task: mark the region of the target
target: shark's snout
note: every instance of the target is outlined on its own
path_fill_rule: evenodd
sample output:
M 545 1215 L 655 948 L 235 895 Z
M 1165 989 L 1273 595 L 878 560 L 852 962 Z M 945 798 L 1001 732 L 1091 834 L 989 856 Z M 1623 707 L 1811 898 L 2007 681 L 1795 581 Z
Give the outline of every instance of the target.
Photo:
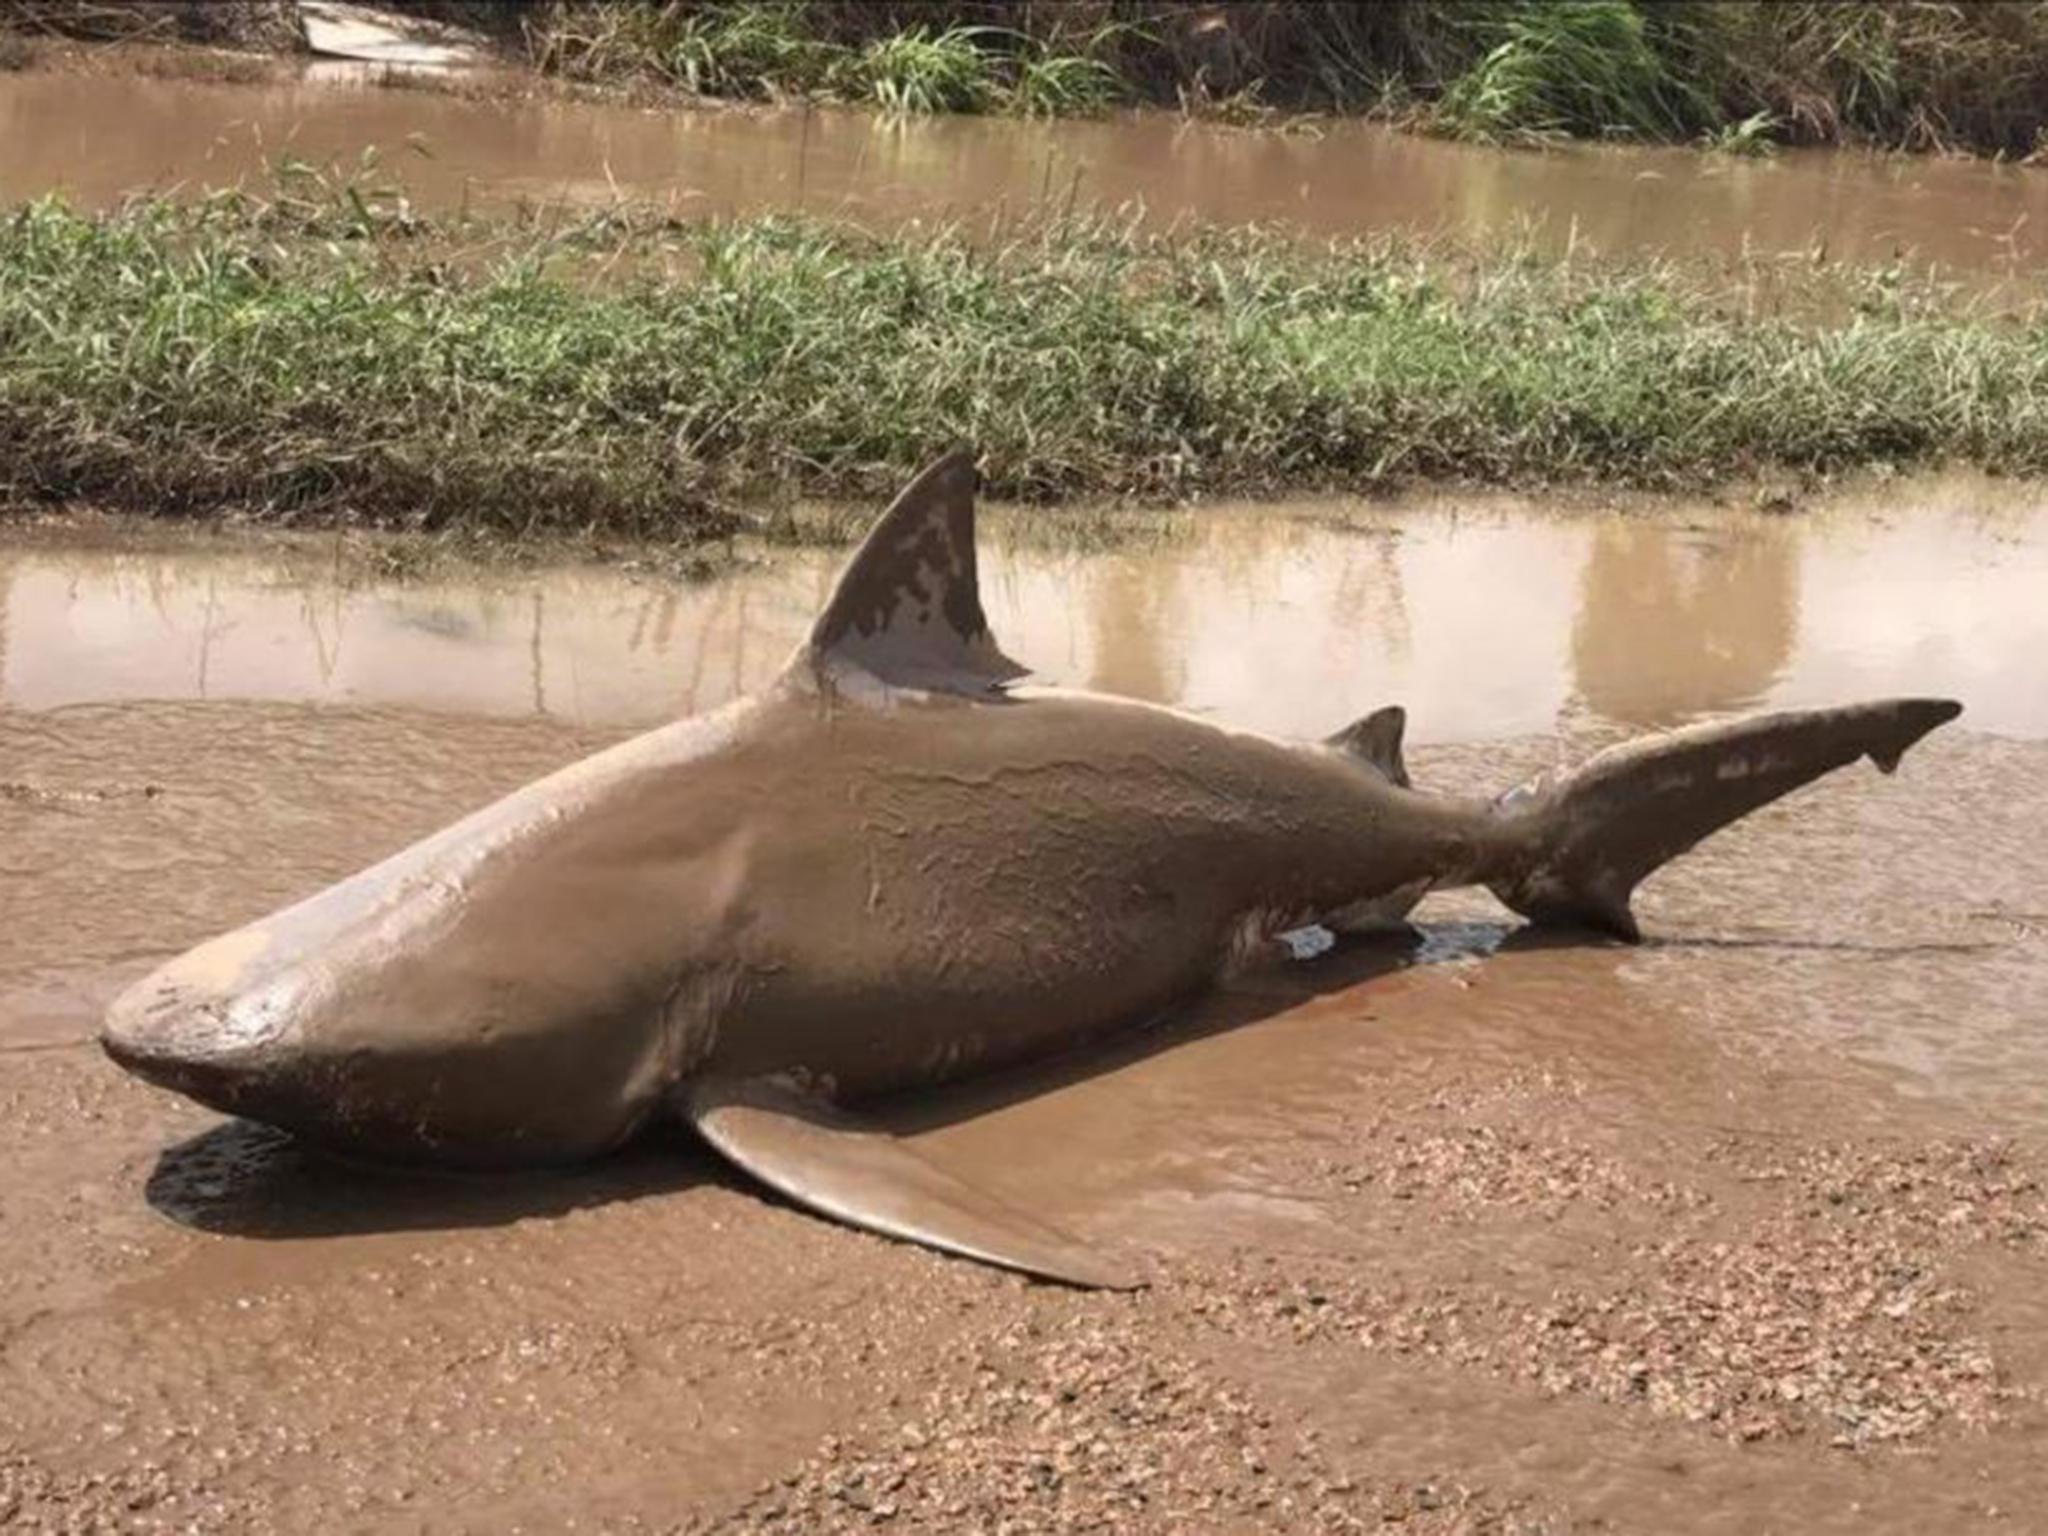
M 436 965 L 379 929 L 364 938 L 283 915 L 193 949 L 137 982 L 110 1005 L 100 1032 L 105 1054 L 129 1073 L 219 1111 L 275 1126 L 332 1150 L 383 1161 L 429 1161 L 478 1167 L 513 1166 L 585 1156 L 613 1145 L 644 1117 L 658 1089 L 661 1034 L 644 1027 L 650 1014 L 632 1008 L 569 1014 L 562 1028 L 531 1028 L 513 999 L 466 1009 L 447 1006 L 451 989 L 469 998 L 463 967 Z
M 276 1061 L 289 988 L 272 981 L 252 984 L 245 961 L 251 944 L 238 933 L 190 952 L 142 979 L 115 1000 L 104 1019 L 100 1039 L 107 1056 L 132 1074 L 225 1111 L 235 1111 L 263 1082 Z
M 222 1108 L 228 1108 L 254 1067 L 251 1051 L 236 1042 L 226 1026 L 227 1002 L 213 997 L 192 998 L 174 984 L 151 981 L 123 995 L 109 1012 L 102 1028 L 101 1043 L 107 1055 L 124 1069 L 145 1080 Z

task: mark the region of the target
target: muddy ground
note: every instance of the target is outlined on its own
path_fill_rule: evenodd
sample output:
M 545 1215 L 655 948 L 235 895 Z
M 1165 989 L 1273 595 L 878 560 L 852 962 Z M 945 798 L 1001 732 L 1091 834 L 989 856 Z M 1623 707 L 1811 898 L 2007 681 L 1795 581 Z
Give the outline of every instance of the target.
M 1646 887 L 1643 948 L 1527 942 L 1485 898 L 1433 899 L 1420 944 L 1348 946 L 1313 963 L 1260 972 L 1128 1048 L 889 1111 L 932 1154 L 1134 1259 L 1152 1283 L 1129 1297 L 1063 1291 L 826 1224 L 775 1202 L 674 1134 L 577 1173 L 502 1181 L 406 1178 L 334 1165 L 121 1076 L 89 1041 L 97 1008 L 155 959 L 340 875 L 625 729 L 545 715 L 235 697 L 27 703 L 32 586 L 18 578 L 0 727 L 0 1524 L 28 1530 L 784 1530 L 2036 1531 L 2048 1523 L 2048 1227 L 2040 1000 L 2048 966 L 2048 742 L 1952 726 L 1887 779 L 1863 767 L 1754 817 Z M 1621 733 L 1595 716 L 1549 734 L 1412 751 L 1418 783 L 1483 790 Z M 81 608 L 67 665 L 124 641 Z

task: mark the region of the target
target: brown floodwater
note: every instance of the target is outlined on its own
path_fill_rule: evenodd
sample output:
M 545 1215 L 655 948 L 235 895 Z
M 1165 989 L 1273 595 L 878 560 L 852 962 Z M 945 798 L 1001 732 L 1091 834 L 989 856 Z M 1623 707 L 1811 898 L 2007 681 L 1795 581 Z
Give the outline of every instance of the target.
M 1169 113 L 1124 113 L 1093 122 L 960 118 L 894 121 L 856 110 L 655 110 L 538 98 L 468 99 L 429 88 L 382 88 L 348 76 L 259 84 L 216 84 L 124 73 L 0 71 L 0 200 L 59 191 L 92 206 L 147 188 L 259 184 L 278 156 L 353 166 L 372 149 L 424 206 L 509 198 L 586 203 L 648 198 L 694 215 L 798 209 L 886 226 L 913 219 L 978 221 L 1051 209 L 1141 207 L 1151 220 L 1279 221 L 1316 235 L 1396 231 L 1481 239 L 1525 234 L 1552 248 L 1709 254 L 1808 252 L 1878 264 L 1902 255 L 1982 278 L 2025 278 L 2048 249 L 2048 172 L 1970 160 L 1797 151 L 1761 161 L 1669 148 L 1581 146 L 1540 153 L 1457 145 L 1345 121 L 1284 133 L 1190 124 Z
M 1123 547 L 1091 552 L 1062 546 L 1059 513 L 984 511 L 982 581 L 991 622 L 1042 680 L 1181 705 L 1275 733 L 1318 735 L 1389 700 L 1408 706 L 1412 740 L 1453 743 L 1520 738 L 1585 727 L 1654 728 L 1711 713 L 1911 690 L 1966 699 L 1971 729 L 2014 739 L 2048 739 L 2048 680 L 2027 659 L 2048 655 L 2048 497 L 2028 483 L 1958 475 L 1862 485 L 1789 516 L 1628 500 L 1559 511 L 1511 494 L 1440 494 L 1395 503 L 1331 499 L 1264 506 L 1215 504 L 1153 524 Z M 708 581 L 658 580 L 611 564 L 565 564 L 538 571 L 466 567 L 420 578 L 366 579 L 337 543 L 113 539 L 79 547 L 41 540 L 0 546 L 0 707 L 43 713 L 71 705 L 186 700 L 402 707 L 461 714 L 546 717 L 576 728 L 616 731 L 710 709 L 772 677 L 809 626 L 845 553 L 738 548 L 733 571 Z
M 1859 765 L 1718 836 L 1644 889 L 1645 946 L 1531 942 L 1483 895 L 1431 899 L 1418 944 L 1344 946 L 1318 961 L 1251 974 L 1123 1049 L 896 1105 L 888 1117 L 929 1153 L 1134 1259 L 1155 1284 L 1137 1298 L 1078 1296 L 848 1232 L 778 1206 L 674 1137 L 577 1173 L 517 1180 L 410 1180 L 332 1165 L 121 1076 L 88 1042 L 104 1001 L 162 956 L 312 890 L 626 730 L 715 704 L 773 673 L 821 599 L 839 555 L 755 551 L 730 575 L 695 583 L 585 564 L 382 580 L 320 541 L 30 529 L 0 540 L 0 1355 L 0 1521 L 219 1528 L 850 1530 L 887 1502 L 902 1528 L 1340 1529 L 1610 1531 L 2020 1530 L 2048 1493 L 2048 1220 L 2041 1116 L 2048 1105 L 2048 499 L 2039 488 L 1959 476 L 1863 486 L 1789 517 L 1698 506 L 1557 507 L 1493 495 L 1203 509 L 1136 545 L 1064 551 L 1018 511 L 989 520 L 982 582 L 995 631 L 1042 679 L 1168 700 L 1271 731 L 1318 735 L 1389 699 L 1410 707 L 1419 784 L 1486 792 L 1625 734 L 1723 711 L 1902 692 L 1954 693 L 1970 711 L 1885 778 Z

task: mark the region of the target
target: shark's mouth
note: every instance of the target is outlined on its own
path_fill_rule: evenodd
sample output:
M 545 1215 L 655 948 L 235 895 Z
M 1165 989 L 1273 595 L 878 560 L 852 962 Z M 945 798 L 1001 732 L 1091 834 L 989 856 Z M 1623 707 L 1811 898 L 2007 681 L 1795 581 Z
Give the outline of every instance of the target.
M 286 1112 L 277 1094 L 257 1070 L 226 1060 L 155 1052 L 108 1033 L 100 1041 L 107 1056 L 131 1074 L 156 1087 L 168 1090 L 222 1114 L 253 1120 L 297 1136 L 303 1133 L 302 1117 Z
M 107 1056 L 128 1072 L 156 1086 L 166 1088 L 225 1113 L 238 1113 L 247 1098 L 252 1076 L 248 1066 L 227 1056 L 213 1056 L 156 1049 L 136 1039 L 110 1031 L 101 1035 L 101 1045 Z

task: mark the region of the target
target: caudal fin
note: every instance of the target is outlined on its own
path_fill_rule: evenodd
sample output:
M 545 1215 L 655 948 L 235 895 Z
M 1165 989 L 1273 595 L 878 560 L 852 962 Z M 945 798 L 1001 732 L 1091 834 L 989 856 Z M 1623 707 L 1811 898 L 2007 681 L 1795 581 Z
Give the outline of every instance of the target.
M 1866 756 L 1889 774 L 1905 751 L 1931 730 L 1961 714 L 1960 703 L 1937 699 L 1898 699 L 1831 709 L 1783 712 L 1684 728 L 1611 748 L 1559 779 L 1543 778 L 1500 797 L 1494 813 L 1512 825 L 1504 865 L 1485 882 L 1499 899 L 1534 922 L 1594 928 L 1634 942 L 1641 936 L 1629 904 L 1633 889 L 1647 874 L 1728 823 L 1837 768 Z

